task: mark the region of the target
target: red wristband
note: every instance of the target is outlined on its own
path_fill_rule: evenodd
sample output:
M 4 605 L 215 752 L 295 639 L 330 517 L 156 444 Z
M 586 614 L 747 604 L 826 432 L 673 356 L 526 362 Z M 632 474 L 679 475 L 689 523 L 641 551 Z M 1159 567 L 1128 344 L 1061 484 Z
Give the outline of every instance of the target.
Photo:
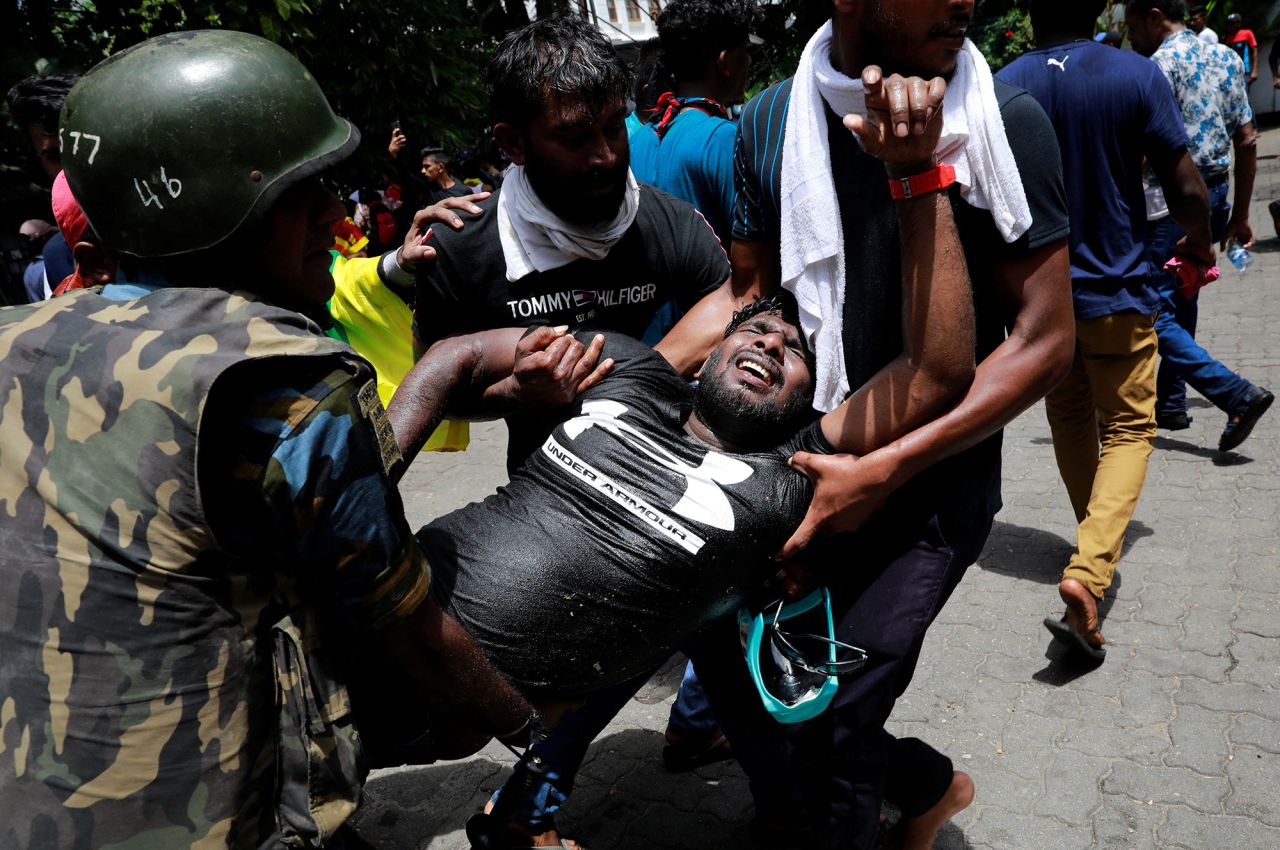
M 946 164 L 940 164 L 934 168 L 913 176 L 902 178 L 892 179 L 888 181 L 891 197 L 895 200 L 903 200 L 942 190 L 946 188 L 957 180 L 953 166 Z

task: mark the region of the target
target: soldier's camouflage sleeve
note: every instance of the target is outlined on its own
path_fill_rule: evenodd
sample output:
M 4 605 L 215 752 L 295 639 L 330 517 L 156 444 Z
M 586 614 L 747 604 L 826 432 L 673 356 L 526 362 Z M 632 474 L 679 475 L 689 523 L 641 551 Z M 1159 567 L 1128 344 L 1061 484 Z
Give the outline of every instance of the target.
M 387 473 L 401 459 L 371 371 L 363 368 L 356 374 L 340 369 L 314 376 L 298 375 L 285 384 L 255 391 L 238 404 L 223 446 L 229 447 L 227 468 L 215 470 L 216 475 L 230 474 L 230 481 L 207 491 L 207 500 L 226 500 L 221 506 L 205 505 L 220 542 L 249 551 L 274 549 L 299 577 L 300 586 L 338 597 L 357 624 L 375 629 L 411 612 L 426 596 L 430 578 L 425 559 L 406 521 L 399 493 Z

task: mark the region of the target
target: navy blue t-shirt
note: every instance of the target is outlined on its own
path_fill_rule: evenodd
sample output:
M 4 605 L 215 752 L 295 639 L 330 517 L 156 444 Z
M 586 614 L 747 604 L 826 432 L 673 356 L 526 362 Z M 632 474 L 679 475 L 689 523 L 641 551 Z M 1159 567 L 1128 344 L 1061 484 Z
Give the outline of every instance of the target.
M 1071 223 L 1070 250 L 1074 308 L 1078 319 L 1090 319 L 1126 311 L 1151 314 L 1157 311 L 1160 299 L 1149 281 L 1154 271 L 1146 259 L 1147 223 L 1142 174 L 1143 157 L 1185 150 L 1189 141 L 1168 81 L 1155 63 L 1136 54 L 1091 42 L 1076 42 L 1030 51 L 999 72 L 998 77 L 1031 93 L 1048 114 L 1059 140 Z

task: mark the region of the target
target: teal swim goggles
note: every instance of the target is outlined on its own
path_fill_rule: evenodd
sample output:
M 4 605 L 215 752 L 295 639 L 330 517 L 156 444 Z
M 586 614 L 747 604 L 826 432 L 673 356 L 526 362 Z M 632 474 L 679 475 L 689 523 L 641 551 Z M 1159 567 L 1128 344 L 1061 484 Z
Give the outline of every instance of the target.
M 749 672 L 766 710 L 779 723 L 799 723 L 816 717 L 829 706 L 838 688 L 838 677 L 858 671 L 868 659 L 863 649 L 836 640 L 829 591 L 824 587 L 794 602 L 776 601 L 754 614 L 744 607 L 738 611 L 739 625 Z

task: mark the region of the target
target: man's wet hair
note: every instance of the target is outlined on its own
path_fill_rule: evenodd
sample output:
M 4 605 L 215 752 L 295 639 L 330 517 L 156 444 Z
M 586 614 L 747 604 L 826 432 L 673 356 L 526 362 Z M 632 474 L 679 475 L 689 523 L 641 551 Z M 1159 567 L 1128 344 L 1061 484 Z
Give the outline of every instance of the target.
M 707 64 L 721 52 L 738 46 L 745 42 L 756 24 L 759 12 L 756 0 L 670 0 L 657 19 L 656 23 L 663 50 L 662 64 L 676 80 L 694 79 L 703 75 Z
M 1176 23 L 1182 22 L 1186 19 L 1187 11 L 1185 0 L 1129 0 L 1126 9 L 1127 13 L 1144 16 L 1152 10 L 1159 10 L 1167 20 Z
M 631 92 L 632 72 L 617 54 L 609 40 L 594 26 L 575 16 L 559 15 L 537 21 L 510 33 L 503 39 L 486 70 L 493 120 L 510 124 L 525 131 L 547 104 L 552 95 L 582 100 L 594 116 L 613 103 L 624 105 Z
M 27 77 L 14 84 L 7 92 L 8 113 L 21 128 L 32 123 L 40 123 L 47 134 L 57 134 L 60 114 L 68 93 L 77 81 L 79 76 L 72 74 L 54 74 Z
M 756 300 L 734 313 L 725 330 L 723 338 L 727 338 L 746 322 L 761 314 L 776 314 L 797 328 L 801 328 L 798 303 L 794 295 L 789 291 L 781 290 L 769 296 Z M 800 335 L 805 357 L 812 372 L 815 364 L 814 355 L 802 331 Z

